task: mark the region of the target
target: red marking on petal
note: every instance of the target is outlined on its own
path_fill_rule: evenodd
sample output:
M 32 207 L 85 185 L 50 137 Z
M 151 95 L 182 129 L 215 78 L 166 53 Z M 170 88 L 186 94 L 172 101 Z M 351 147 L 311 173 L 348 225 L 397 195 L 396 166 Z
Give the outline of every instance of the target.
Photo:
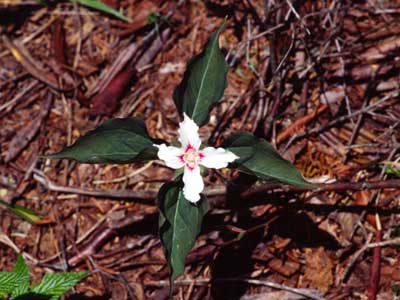
M 178 156 L 179 160 L 183 163 L 185 163 L 184 156 L 184 154 L 182 154 Z
M 187 169 L 192 172 L 193 171 L 195 167 L 193 166 L 188 165 L 190 164 L 186 164 Z
M 186 152 L 190 150 L 195 150 L 195 148 L 190 144 L 189 143 L 186 147 L 185 152 Z
M 203 159 L 205 156 L 205 154 L 201 152 L 198 153 L 200 159 Z

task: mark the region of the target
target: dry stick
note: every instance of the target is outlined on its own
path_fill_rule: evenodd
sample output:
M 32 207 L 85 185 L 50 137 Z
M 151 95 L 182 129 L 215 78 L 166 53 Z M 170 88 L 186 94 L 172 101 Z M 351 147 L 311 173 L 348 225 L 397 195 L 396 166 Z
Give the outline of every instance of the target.
M 26 44 L 34 39 L 47 29 L 56 19 L 57 21 L 57 17 L 53 17 L 55 18 L 52 18 L 46 23 L 40 27 L 34 32 L 28 36 L 22 39 L 21 44 Z M 0 53 L 0 58 L 1 58 L 9 54 L 10 52 L 8 49 Z
M 264 286 L 279 290 L 283 290 L 294 294 L 303 296 L 310 299 L 321 300 L 325 299 L 321 296 L 319 291 L 309 289 L 301 288 L 295 288 L 285 285 L 276 283 L 271 281 L 254 279 L 238 278 L 210 279 L 206 278 L 204 279 L 200 279 L 192 280 L 188 279 L 184 280 L 176 280 L 174 285 L 191 285 L 193 284 L 197 286 L 209 285 L 211 283 L 246 283 L 255 285 Z M 169 281 L 163 280 L 155 282 L 149 282 L 145 284 L 149 286 L 161 287 L 169 285 Z
M 242 197 L 250 197 L 254 195 L 267 192 L 276 189 L 281 189 L 284 191 L 305 192 L 306 191 L 320 192 L 331 191 L 351 191 L 372 190 L 389 188 L 398 189 L 400 188 L 400 179 L 391 179 L 393 180 L 380 181 L 358 182 L 341 182 L 329 184 L 323 184 L 316 188 L 308 187 L 304 187 L 286 186 L 282 184 L 276 183 L 268 183 L 257 186 L 251 188 L 247 191 L 242 194 Z
M 40 183 L 46 188 L 51 191 L 63 193 L 68 193 L 84 195 L 97 197 L 108 198 L 124 199 L 149 200 L 153 200 L 156 198 L 158 191 L 153 189 L 151 190 L 143 191 L 121 190 L 123 189 L 115 190 L 89 189 L 75 187 L 71 187 L 58 185 L 50 180 L 44 173 L 37 169 L 33 169 L 33 179 Z M 204 194 L 208 196 L 213 196 L 224 195 L 226 192 L 226 186 L 218 186 L 213 188 L 209 188 L 205 190 Z M 145 201 L 144 204 L 153 205 L 153 202 Z
M 39 81 L 35 80 L 33 80 L 30 84 L 26 86 L 9 101 L 5 103 L 0 106 L 0 112 L 3 112 L 1 111 L 6 110 L 6 112 L 10 111 L 18 101 L 22 98 L 28 93 L 32 91 L 35 87 L 35 86 L 39 84 Z
M 312 121 L 317 116 L 323 112 L 328 108 L 328 104 L 322 104 L 318 109 L 296 120 L 296 121 L 286 128 L 279 133 L 276 139 L 276 143 L 279 144 L 287 139 L 291 136 L 297 131 L 308 123 Z
M 106 229 L 102 230 L 91 242 L 74 256 L 68 259 L 68 263 L 71 267 L 75 266 L 96 252 L 96 250 L 107 242 L 111 238 L 120 230 L 128 227 L 144 219 L 144 216 L 129 216 L 118 222 L 114 224 L 109 223 Z
M 288 142 L 285 147 L 284 153 L 289 147 L 292 143 L 296 141 L 312 134 L 316 134 L 321 132 L 335 125 L 352 118 L 360 115 L 364 113 L 371 112 L 379 108 L 379 105 L 383 104 L 390 99 L 398 97 L 400 91 L 396 90 L 396 91 L 387 95 L 373 104 L 367 107 L 361 109 L 352 113 L 338 118 L 324 125 L 318 126 L 306 132 L 294 135 Z
M 124 199 L 132 199 L 151 200 L 155 198 L 157 194 L 155 190 L 140 191 L 122 190 L 112 190 L 90 189 L 81 188 L 62 186 L 58 185 L 54 183 L 46 176 L 39 170 L 35 169 L 34 172 L 33 178 L 44 186 L 51 191 L 84 195 L 90 196 L 111 198 Z
M 341 182 L 329 184 L 323 184 L 316 188 L 310 187 L 303 187 L 289 186 L 277 183 L 268 183 L 253 187 L 240 195 L 245 198 L 258 194 L 267 192 L 276 189 L 280 189 L 284 191 L 302 192 L 309 191 L 315 192 L 336 191 L 359 191 L 364 190 L 387 189 L 389 188 L 400 189 L 400 179 L 391 179 L 393 180 L 362 182 Z M 33 178 L 49 190 L 57 192 L 77 194 L 100 197 L 123 199 L 137 199 L 148 200 L 155 199 L 157 192 L 156 190 L 139 191 L 125 190 L 113 190 L 91 189 L 64 186 L 58 185 L 51 181 L 44 173 L 37 169 L 33 169 L 34 174 Z M 213 188 L 207 188 L 204 193 L 206 196 L 218 196 L 226 194 L 226 186 L 217 186 Z
M 376 300 L 376 298 L 379 286 L 380 278 L 380 274 L 381 252 L 381 248 L 376 246 L 373 250 L 373 258 L 370 275 L 370 280 L 368 290 L 368 300 Z M 375 238 L 378 243 L 381 242 L 382 238 L 382 230 L 377 230 L 375 234 Z
M 32 140 L 39 130 L 42 125 L 42 123 L 47 116 L 49 112 L 53 98 L 53 96 L 50 92 L 47 97 L 47 98 L 42 105 L 41 109 L 35 118 L 24 127 L 17 132 L 11 140 L 8 151 L 4 159 L 5 162 L 7 163 L 14 159 Z
M 387 244 L 379 244 L 383 242 L 374 243 L 374 244 L 370 243 L 371 239 L 372 239 L 372 235 L 370 235 L 367 240 L 366 245 L 355 254 L 348 265 L 347 265 L 344 273 L 341 279 L 342 282 L 347 280 L 351 270 L 361 254 L 372 245 L 377 245 L 374 247 L 378 247 L 386 245 L 390 245 L 390 242 L 393 242 L 397 240 L 400 242 L 399 238 L 392 240 L 386 241 Z M 375 286 L 376 283 L 376 279 L 378 279 L 377 276 L 380 276 L 380 267 L 375 265 L 378 261 L 378 257 L 376 254 L 373 258 L 373 267 L 372 265 L 371 270 L 370 285 L 372 281 Z M 383 168 L 379 177 L 381 182 L 389 182 L 381 180 L 385 177 L 387 166 L 386 164 L 384 168 Z M 399 148 L 395 148 L 389 155 L 388 160 L 391 160 L 394 156 L 398 149 Z M 377 193 L 378 192 L 374 192 L 370 199 L 373 199 L 368 202 L 369 205 L 374 199 L 378 200 Z M 371 292 L 375 292 L 375 298 L 376 296 L 377 288 L 372 287 Z M 359 218 L 358 223 L 365 215 L 365 210 Z M 381 227 L 377 222 L 378 227 L 378 231 L 381 231 Z M 351 236 L 353 236 L 355 232 L 353 229 Z M 377 238 L 382 239 L 378 235 Z M 380 263 L 380 255 L 379 257 L 379 265 Z M 385 187 L 380 187 L 379 190 Z M 378 204 L 376 202 L 376 207 Z M 374 277 L 374 279 L 371 278 Z M 371 287 L 371 285 L 368 286 Z
M 138 49 L 136 44 L 133 43 L 129 45 L 123 50 L 122 50 L 116 59 L 113 63 L 110 68 L 104 70 L 101 74 L 98 80 L 89 90 L 86 94 L 87 97 L 91 97 L 98 92 L 102 92 L 108 85 L 111 81 L 124 67 L 134 56 Z
M 341 277 L 340 282 L 346 282 L 354 265 L 360 256 L 368 249 L 368 245 L 370 245 L 370 241 L 372 240 L 372 234 L 369 234 L 366 240 L 366 242 L 364 246 L 354 254 L 350 261 L 347 265 Z
M 77 2 L 73 2 L 73 7 L 76 14 L 75 16 L 76 20 L 76 26 L 78 26 L 78 38 L 75 51 L 75 56 L 73 62 L 73 70 L 75 70 L 77 69 L 81 54 L 82 43 L 83 37 L 83 29 L 81 17 L 79 14 L 80 7 Z
M 366 244 L 359 250 L 357 251 L 346 268 L 341 280 L 342 282 L 346 280 L 353 266 L 360 256 L 366 251 L 372 248 L 382 247 L 393 246 L 398 246 L 400 243 L 400 239 L 399 237 L 391 239 L 385 241 L 381 241 L 373 243 L 370 243 L 370 242 L 372 238 L 372 234 L 371 234 L 368 239 Z
M 75 246 L 80 244 L 83 242 L 94 232 L 105 222 L 109 215 L 115 211 L 119 206 L 120 205 L 115 205 L 108 213 L 108 214 L 102 217 L 88 230 L 80 237 L 75 241 Z M 61 255 L 60 252 L 57 253 L 39 262 L 40 263 L 44 264 L 49 262 L 55 259 Z M 72 249 L 73 245 L 69 245 L 66 249 L 68 251 Z
M 150 161 L 142 167 L 138 169 L 137 169 L 130 173 L 124 176 L 112 179 L 113 180 L 97 180 L 93 181 L 93 184 L 97 184 L 95 185 L 102 184 L 115 183 L 127 181 L 129 178 L 134 177 L 138 175 L 149 168 L 153 163 L 153 161 Z
M 54 74 L 42 70 L 41 66 L 38 65 L 30 56 L 27 50 L 21 44 L 19 45 L 12 42 L 5 34 L 2 37 L 3 42 L 14 57 L 31 75 L 53 88 L 57 90 L 61 90 L 58 83 L 57 79 Z

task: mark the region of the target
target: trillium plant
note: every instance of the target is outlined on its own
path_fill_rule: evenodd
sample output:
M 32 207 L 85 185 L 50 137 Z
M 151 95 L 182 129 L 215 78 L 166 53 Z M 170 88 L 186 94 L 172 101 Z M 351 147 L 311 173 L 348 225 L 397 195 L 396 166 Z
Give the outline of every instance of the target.
M 154 146 L 158 147 L 158 155 L 159 159 L 164 160 L 167 166 L 174 169 L 184 168 L 184 174 L 182 178 L 184 184 L 183 191 L 184 198 L 193 203 L 197 203 L 200 199 L 200 194 L 204 188 L 204 183 L 200 171 L 200 165 L 205 167 L 218 169 L 227 167 L 228 165 L 239 157 L 232 152 L 221 148 L 207 147 L 201 150 L 200 149 L 201 141 L 198 132 L 199 128 L 193 120 L 191 120 L 184 112 L 184 120 L 180 123 L 179 134 L 179 140 L 181 144 L 180 148 L 163 144 Z
M 306 187 L 311 186 L 294 166 L 282 158 L 266 140 L 258 138 L 247 132 L 238 132 L 231 135 L 217 148 L 210 146 L 203 147 L 197 130 L 208 122 L 211 109 L 221 100 L 227 83 L 228 66 L 220 49 L 218 40 L 223 24 L 210 37 L 204 48 L 203 52 L 191 59 L 181 82 L 174 91 L 173 98 L 182 120 L 177 131 L 180 147 L 171 146 L 165 141 L 155 140 L 149 136 L 144 121 L 138 118 L 110 119 L 92 131 L 81 137 L 72 145 L 57 153 L 46 156 L 55 159 L 72 159 L 82 163 L 102 163 L 123 164 L 135 162 L 145 162 L 158 159 L 163 160 L 168 168 L 181 170 L 173 181 L 166 183 L 160 188 L 157 201 L 160 213 L 159 220 L 159 232 L 170 272 L 171 292 L 174 280 L 184 272 L 186 256 L 192 248 L 201 229 L 202 221 L 208 210 L 208 200 L 203 193 L 204 183 L 201 174 L 202 168 L 227 168 L 236 169 L 260 180 L 272 180 L 291 185 Z

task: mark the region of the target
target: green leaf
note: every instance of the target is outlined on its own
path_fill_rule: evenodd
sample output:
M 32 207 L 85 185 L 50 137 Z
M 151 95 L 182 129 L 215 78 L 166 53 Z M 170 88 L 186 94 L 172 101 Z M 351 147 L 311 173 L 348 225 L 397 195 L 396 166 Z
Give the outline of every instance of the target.
M 186 113 L 197 125 L 202 126 L 208 121 L 210 111 L 215 104 L 220 100 L 223 95 L 227 83 L 226 76 L 228 70 L 228 66 L 222 53 L 219 48 L 218 42 L 218 38 L 224 26 L 225 21 L 217 31 L 212 34 L 202 53 L 192 58 L 189 62 L 183 79 L 179 86 L 175 89 L 173 97 L 180 114 Z
M 315 185 L 308 182 L 304 179 L 299 171 L 290 163 L 282 158 L 271 145 L 270 145 L 263 139 L 259 139 L 250 133 L 246 132 L 238 132 L 230 137 L 224 142 L 223 147 L 235 153 L 239 158 L 231 165 L 248 174 L 254 175 L 263 180 L 273 180 L 292 185 L 302 187 L 316 187 Z
M 400 292 L 400 284 L 395 284 L 393 285 L 392 286 L 392 292 L 396 295 L 398 295 Z
M 122 119 L 110 119 L 94 130 L 81 137 L 72 145 L 55 154 L 48 155 L 45 157 L 56 159 L 66 158 L 75 160 L 82 163 L 119 163 L 142 162 L 157 158 L 157 148 L 153 146 L 153 142 L 149 136 L 144 122 L 140 119 L 136 118 L 126 118 Z
M 97 10 L 114 16 L 122 20 L 127 22 L 131 22 L 131 19 L 125 16 L 116 10 L 112 8 L 104 3 L 98 0 L 71 0 L 71 2 L 76 2 L 83 5 Z
M 68 272 L 70 273 L 65 273 L 45 274 L 41 282 L 32 288 L 31 290 L 33 293 L 52 296 L 51 300 L 52 299 L 58 299 L 62 294 L 66 292 L 72 288 L 82 279 L 89 274 L 86 272 Z
M 12 291 L 18 287 L 19 283 L 19 275 L 12 272 L 0 272 L 0 297 L 4 296 L 11 293 Z
M 17 260 L 16 264 L 11 272 L 0 272 L 0 297 L 12 293 L 12 298 L 19 295 L 21 293 L 27 292 L 29 285 L 29 270 L 25 263 L 24 258 L 20 255 Z
M 11 299 L 13 299 L 21 295 L 28 293 L 30 284 L 29 275 L 29 269 L 24 260 L 23 256 L 19 255 L 17 259 L 17 261 L 12 272 L 18 275 L 19 281 L 18 286 L 12 291 L 11 295 Z
M 161 239 L 170 271 L 171 289 L 173 281 L 184 272 L 185 262 L 187 254 L 191 250 L 195 243 L 196 237 L 200 233 L 202 221 L 204 216 L 208 210 L 208 200 L 203 194 L 201 199 L 198 203 L 194 204 L 185 199 L 182 190 L 183 184 L 180 179 L 179 181 L 168 183 L 163 185 L 159 192 L 158 199 L 158 203 L 160 212 L 159 223 L 159 231 Z
M 0 199 L 0 205 L 4 206 L 10 211 L 16 215 L 31 223 L 37 223 L 41 221 L 43 219 L 34 211 L 19 205 L 15 204 L 10 204 Z

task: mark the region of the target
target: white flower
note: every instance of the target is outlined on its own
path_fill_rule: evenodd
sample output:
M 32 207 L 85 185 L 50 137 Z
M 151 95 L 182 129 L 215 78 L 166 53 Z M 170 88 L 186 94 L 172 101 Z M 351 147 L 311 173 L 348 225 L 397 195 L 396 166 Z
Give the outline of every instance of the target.
M 198 132 L 199 127 L 184 113 L 184 119 L 179 125 L 179 140 L 181 144 L 180 148 L 163 144 L 154 146 L 158 147 L 158 158 L 165 161 L 166 165 L 171 168 L 176 169 L 184 167 L 184 171 L 183 180 L 184 184 L 183 193 L 186 199 L 194 203 L 200 200 L 200 194 L 204 188 L 204 183 L 200 173 L 200 165 L 205 167 L 218 169 L 226 167 L 230 163 L 239 158 L 239 157 L 230 151 L 222 148 L 207 147 L 200 150 L 201 141 Z

